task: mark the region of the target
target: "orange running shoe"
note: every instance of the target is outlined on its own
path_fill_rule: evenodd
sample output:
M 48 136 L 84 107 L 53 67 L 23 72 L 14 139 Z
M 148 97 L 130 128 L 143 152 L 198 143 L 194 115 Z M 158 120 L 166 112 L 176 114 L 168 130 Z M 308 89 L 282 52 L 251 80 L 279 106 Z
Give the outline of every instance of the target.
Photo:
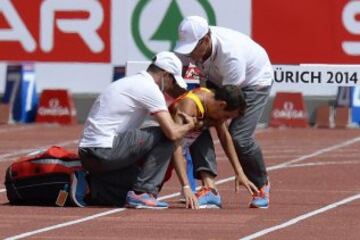
M 208 208 L 221 208 L 221 198 L 217 190 L 210 188 L 206 187 L 202 187 L 199 191 L 195 192 L 197 193 L 195 194 L 198 199 L 199 206 L 201 209 Z
M 168 203 L 159 201 L 150 194 L 147 193 L 137 194 L 133 191 L 128 191 L 126 199 L 126 207 L 133 208 L 138 208 L 157 209 L 164 209 L 169 207 Z
M 258 194 L 254 195 L 249 205 L 250 208 L 261 208 L 265 209 L 269 207 L 270 197 L 270 183 L 268 180 L 267 183 L 260 189 Z

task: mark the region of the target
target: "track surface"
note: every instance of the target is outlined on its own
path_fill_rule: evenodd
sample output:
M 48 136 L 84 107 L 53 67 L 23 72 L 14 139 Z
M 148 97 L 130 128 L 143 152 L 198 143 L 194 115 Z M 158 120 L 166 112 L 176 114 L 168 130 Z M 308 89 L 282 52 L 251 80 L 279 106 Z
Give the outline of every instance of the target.
M 271 194 L 271 204 L 269 209 L 250 209 L 246 206 L 251 197 L 243 190 L 236 194 L 234 188 L 232 170 L 217 141 L 218 167 L 218 186 L 223 202 L 223 209 L 217 210 L 213 209 L 196 211 L 186 209 L 178 201 L 179 185 L 175 176 L 164 188 L 160 196 L 170 203 L 173 208 L 165 210 L 136 210 L 92 207 L 92 208 L 70 208 L 19 206 L 12 206 L 8 204 L 3 179 L 0 184 L 0 239 L 173 239 L 295 239 L 360 239 L 360 130 L 316 129 L 260 129 L 256 135 L 262 147 L 272 185 Z M 0 125 L 0 179 L 4 178 L 5 169 L 17 157 L 54 145 L 59 145 L 75 150 L 82 126 L 34 125 Z

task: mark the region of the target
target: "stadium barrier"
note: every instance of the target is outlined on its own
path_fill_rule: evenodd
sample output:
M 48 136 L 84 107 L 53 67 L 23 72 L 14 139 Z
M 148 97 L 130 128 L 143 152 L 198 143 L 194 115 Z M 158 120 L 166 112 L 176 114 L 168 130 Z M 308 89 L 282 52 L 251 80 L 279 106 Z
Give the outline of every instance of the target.
M 315 114 L 316 119 L 315 126 L 322 127 L 334 127 L 338 128 L 349 127 L 359 127 L 360 121 L 360 65 L 350 64 L 338 65 L 330 64 L 301 64 L 297 65 L 273 65 L 275 81 L 273 89 L 273 92 L 301 92 L 310 99 L 313 98 L 328 97 L 332 96 L 336 97 L 336 102 L 330 101 L 326 104 L 330 109 L 320 106 L 316 106 Z
M 328 105 L 321 105 L 317 107 L 316 112 L 316 120 L 315 127 L 320 128 L 332 128 L 334 124 L 333 109 L 333 107 Z
M 356 86 L 358 87 L 352 87 L 351 94 L 352 92 L 351 97 L 352 101 L 351 102 L 351 123 L 356 125 L 359 126 L 360 126 L 360 86 Z
M 38 102 L 38 96 L 36 90 L 34 67 L 35 66 L 29 63 L 25 64 L 9 65 L 7 66 L 5 92 L 2 101 L 3 104 L 8 104 L 9 108 L 8 115 L 8 123 L 26 123 L 33 122 L 35 119 Z
M 336 96 L 335 111 L 334 118 L 335 116 L 336 127 L 344 127 L 345 124 L 348 127 L 354 127 L 359 126 L 360 122 L 360 87 L 356 86 L 348 87 L 340 86 L 342 87 L 338 87 L 337 95 Z
M 0 124 L 7 124 L 9 122 L 10 110 L 9 104 L 0 104 Z
M 126 67 L 124 66 L 114 66 L 113 69 L 113 77 L 112 82 L 116 81 L 124 77 L 125 75 Z

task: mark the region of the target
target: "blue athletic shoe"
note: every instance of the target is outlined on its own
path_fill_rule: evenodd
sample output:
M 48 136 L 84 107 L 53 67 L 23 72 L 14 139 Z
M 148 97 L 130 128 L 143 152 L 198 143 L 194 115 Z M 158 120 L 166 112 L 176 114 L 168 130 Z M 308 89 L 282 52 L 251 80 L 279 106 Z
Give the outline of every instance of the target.
M 195 194 L 198 199 L 199 207 L 200 209 L 209 208 L 221 208 L 221 198 L 219 194 L 216 190 L 210 188 L 204 187 L 203 187 Z
M 147 193 L 137 194 L 133 191 L 128 191 L 126 199 L 126 207 L 133 208 L 138 208 L 157 209 L 165 209 L 169 207 L 168 203 L 159 201 L 151 195 Z
M 250 208 L 267 208 L 269 207 L 270 197 L 270 183 L 269 181 L 259 190 L 259 194 L 253 196 L 253 197 L 249 205 Z
M 76 206 L 80 207 L 84 207 L 87 205 L 85 201 L 85 198 L 89 190 L 88 185 L 86 178 L 86 172 L 82 170 L 74 171 L 71 187 L 70 195 L 71 199 Z

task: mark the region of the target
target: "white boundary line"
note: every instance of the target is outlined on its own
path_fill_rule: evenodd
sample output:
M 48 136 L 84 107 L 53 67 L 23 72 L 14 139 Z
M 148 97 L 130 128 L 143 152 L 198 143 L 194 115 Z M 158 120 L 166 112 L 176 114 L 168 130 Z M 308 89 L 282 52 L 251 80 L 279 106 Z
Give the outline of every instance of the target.
M 21 125 L 23 126 L 19 126 L 11 128 L 5 127 L 0 129 L 0 133 L 5 133 L 17 131 L 28 130 L 28 129 L 30 130 L 40 125 Z
M 312 162 L 300 164 L 293 164 L 286 167 L 289 168 L 306 167 L 318 166 L 322 166 L 337 165 L 347 165 L 356 164 L 360 164 L 360 161 L 338 161 L 340 162 L 332 161 L 328 161 L 326 162 Z
M 70 141 L 65 141 L 63 142 L 45 145 L 27 149 L 19 150 L 17 150 L 13 152 L 2 154 L 0 156 L 0 162 L 3 162 L 11 160 L 9 159 L 7 158 L 14 157 L 24 154 L 30 154 L 30 155 L 42 150 L 44 150 L 48 148 L 53 145 L 60 146 L 65 146 L 76 143 L 79 141 L 77 140 L 68 140 Z
M 240 240 L 250 240 L 263 236 L 267 234 L 287 227 L 298 223 L 306 219 L 314 216 L 332 209 L 350 202 L 356 200 L 360 199 L 360 194 L 357 194 L 326 206 L 307 213 L 291 219 L 281 224 L 268 228 L 247 236 L 239 239 Z
M 344 142 L 340 144 L 331 146 L 317 151 L 313 153 L 296 158 L 277 165 L 272 166 L 267 168 L 267 171 L 271 171 L 285 168 L 293 166 L 291 164 L 299 162 L 321 154 L 324 153 L 335 150 L 342 147 L 353 144 L 354 143 L 360 141 L 360 137 L 358 137 Z M 215 183 L 220 184 L 236 179 L 235 178 L 234 176 L 233 176 L 231 177 L 220 180 Z
M 8 237 L 3 240 L 14 240 L 21 239 L 41 233 L 68 226 L 88 221 L 95 219 L 99 217 L 105 216 L 126 210 L 125 208 L 118 208 L 120 209 L 115 209 L 101 213 L 97 214 L 91 215 L 87 217 L 76 220 L 70 221 L 64 223 L 58 224 L 28 232 Z M 333 146 L 322 149 L 310 154 L 302 156 L 298 158 L 267 168 L 269 172 L 270 171 L 285 168 L 289 165 L 293 163 L 299 162 L 318 155 L 352 144 L 358 141 L 360 141 L 360 137 L 358 137 Z M 158 200 L 168 199 L 180 195 L 179 191 L 178 193 L 163 196 Z M 234 177 L 228 177 L 230 178 L 223 179 L 216 182 L 219 185 L 225 183 L 234 179 Z
M 76 220 L 70 221 L 63 223 L 47 227 L 39 229 L 34 231 L 28 232 L 14 236 L 9 237 L 4 239 L 5 240 L 10 240 L 21 239 L 37 234 L 44 232 L 45 232 L 60 228 L 76 224 L 92 220 L 96 218 L 109 215 L 126 210 L 125 208 L 117 208 L 119 209 L 114 209 L 100 213 L 88 216 L 88 217 L 83 218 Z
M 294 164 L 284 167 L 285 168 L 298 168 L 305 167 L 320 166 L 337 165 L 355 164 L 360 164 L 360 161 L 342 161 L 340 162 L 321 162 L 319 163 L 315 162 L 300 164 Z M 180 195 L 179 193 L 175 193 L 171 195 L 166 195 L 170 198 L 175 197 Z M 6 189 L 0 189 L 0 193 L 5 192 L 6 192 Z M 162 200 L 162 197 L 160 197 L 159 200 Z
M 321 154 L 335 150 L 352 144 L 356 142 L 360 141 L 360 137 L 359 137 L 340 143 L 341 144 L 331 146 L 314 152 L 314 153 L 302 156 L 286 162 L 268 168 L 268 170 L 273 170 L 277 169 L 282 168 L 291 164 L 303 161 L 304 160 Z
M 36 148 L 22 150 L 11 153 L 4 154 L 0 155 L 0 163 L 1 162 L 10 161 L 10 159 L 1 159 L 2 158 L 10 157 L 14 157 L 18 155 L 25 154 L 29 155 L 36 154 L 37 152 L 48 148 L 51 145 L 48 145 L 44 146 L 40 146 Z M 79 141 L 77 140 L 72 140 L 68 141 L 62 142 L 52 145 L 61 146 L 65 146 L 76 143 Z M 6 189 L 0 189 L 0 193 L 6 192 Z

